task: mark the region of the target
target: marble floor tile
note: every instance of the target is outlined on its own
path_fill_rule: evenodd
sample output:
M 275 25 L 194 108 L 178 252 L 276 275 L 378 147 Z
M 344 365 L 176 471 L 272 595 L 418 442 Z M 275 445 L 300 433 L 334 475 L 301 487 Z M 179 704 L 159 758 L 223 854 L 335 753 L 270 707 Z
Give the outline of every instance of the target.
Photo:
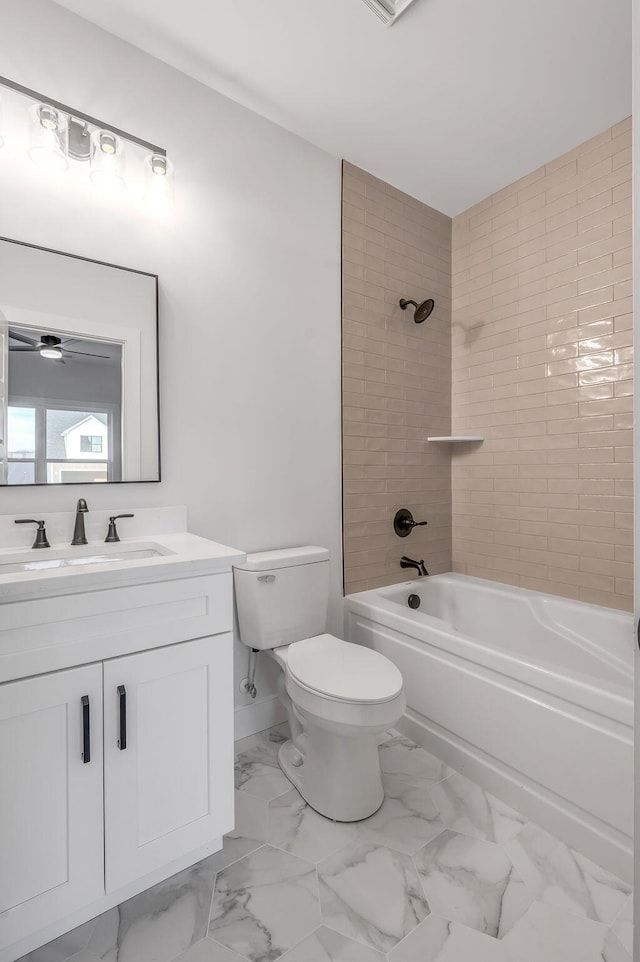
M 41 947 L 20 958 L 17 962 L 65 962 L 86 948 L 97 921 L 93 919 Z
M 316 863 L 356 839 L 358 831 L 357 824 L 335 822 L 320 815 L 308 806 L 295 788 L 289 792 L 270 802 L 268 812 L 268 843 Z
M 252 760 L 270 764 L 277 767 L 277 755 L 282 743 L 288 739 L 288 725 L 274 727 L 239 740 L 235 744 L 235 756 L 243 755 Z
M 350 939 L 327 927 L 323 926 L 296 946 L 282 957 L 282 962 L 385 962 L 385 956 L 368 946 Z
M 389 962 L 506 962 L 507 957 L 503 942 L 460 924 L 451 922 L 432 914 L 389 954 Z
M 253 753 L 248 753 L 237 756 L 235 764 L 235 786 L 238 791 L 248 793 L 269 801 L 285 793 L 290 790 L 291 784 L 279 768 L 272 764 L 254 760 L 249 756 Z
M 527 819 L 462 775 L 455 773 L 432 788 L 432 796 L 446 826 L 456 832 L 500 843 L 507 841 L 519 833 L 527 823 Z
M 516 868 L 537 900 L 551 904 L 596 921 L 612 923 L 623 907 L 631 892 L 630 886 L 533 824 L 530 824 L 505 846 Z
M 431 911 L 449 920 L 458 922 L 495 938 L 502 938 L 531 905 L 532 897 L 515 871 L 509 857 L 502 847 L 494 843 L 462 835 L 446 830 L 417 854 L 414 859 Z
M 406 776 L 398 775 L 384 775 L 385 798 L 381 807 L 374 815 L 358 823 L 358 829 L 364 840 L 388 846 L 404 853 L 412 855 L 443 831 L 445 826 L 431 797 L 431 784 L 415 785 L 413 780 Z
M 632 955 L 632 947 L 628 950 L 613 932 L 610 928 L 605 938 L 603 954 L 604 962 L 633 962 Z
M 385 742 L 393 738 L 400 736 L 400 732 L 394 729 L 390 729 L 380 733 L 376 737 L 376 741 L 379 746 Z
M 627 952 L 632 956 L 633 950 L 633 936 L 634 932 L 633 919 L 633 893 L 627 901 L 611 927 L 613 932 Z
M 215 871 L 213 861 L 221 856 L 216 855 L 180 873 L 127 901 L 99 918 L 87 947 L 101 962 L 168 962 L 206 935 Z
M 279 767 L 277 757 L 279 749 L 287 737 L 281 730 L 272 729 L 246 738 L 236 744 L 235 773 L 235 786 L 238 791 L 247 793 L 268 801 L 291 790 L 291 784 Z
M 410 739 L 402 735 L 396 734 L 379 744 L 379 752 L 382 772 L 387 774 L 394 775 L 403 775 L 411 777 L 416 785 L 426 782 L 438 782 L 452 774 L 454 770 L 428 752 L 418 746 Z
M 268 813 L 268 800 L 255 795 L 248 794 L 249 792 L 235 790 L 235 827 L 228 837 L 238 837 L 253 838 L 266 843 L 267 837 Z
M 244 958 L 226 947 L 208 938 L 205 938 L 188 949 L 175 958 L 172 962 L 247 962 Z
M 252 962 L 272 962 L 320 925 L 321 920 L 315 867 L 311 863 L 267 845 L 261 848 L 218 873 L 216 878 L 208 936 Z
M 609 937 L 611 933 L 607 926 L 569 913 L 552 905 L 534 902 L 526 913 L 505 937 L 503 944 L 507 954 L 507 962 L 630 962 L 630 960 L 617 957 L 612 952 Z
M 534 825 L 395 731 L 378 736 L 386 797 L 381 810 L 359 824 L 332 823 L 308 808 L 279 769 L 276 755 L 288 732 L 285 725 L 274 730 L 251 736 L 238 744 L 236 828 L 226 839 L 222 851 L 22 958 L 19 962 L 277 962 L 457 962 L 632 962 L 633 919 L 630 887 Z
M 383 952 L 389 951 L 430 913 L 414 866 L 409 856 L 373 843 L 356 842 L 319 863 L 318 872 L 323 919 L 326 925 L 347 936 L 363 942 Z
M 223 849 L 205 859 L 201 864 L 212 870 L 214 875 L 223 869 L 259 848 L 264 844 L 262 841 L 249 837 L 226 835 L 223 841 Z
M 88 946 L 88 951 L 95 956 L 102 962 L 118 962 L 118 934 L 120 922 L 120 907 L 115 907 L 98 917 Z

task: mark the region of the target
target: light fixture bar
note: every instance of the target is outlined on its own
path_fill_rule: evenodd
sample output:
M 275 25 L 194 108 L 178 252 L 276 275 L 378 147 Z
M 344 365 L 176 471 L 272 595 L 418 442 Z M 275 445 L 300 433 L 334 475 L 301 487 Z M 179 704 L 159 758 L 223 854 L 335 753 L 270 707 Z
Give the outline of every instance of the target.
M 0 76 L 0 85 L 15 91 L 36 101 L 50 105 L 68 116 L 85 122 L 96 128 L 108 130 L 127 141 L 135 144 L 153 153 L 166 157 L 166 149 L 151 143 L 78 110 L 8 79 Z

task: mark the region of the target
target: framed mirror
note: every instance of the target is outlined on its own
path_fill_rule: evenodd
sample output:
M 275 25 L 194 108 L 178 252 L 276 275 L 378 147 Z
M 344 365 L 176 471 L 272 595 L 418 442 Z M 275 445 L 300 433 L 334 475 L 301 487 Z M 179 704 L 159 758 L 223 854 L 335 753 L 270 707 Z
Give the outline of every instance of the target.
M 0 237 L 0 485 L 15 485 L 160 481 L 157 276 Z

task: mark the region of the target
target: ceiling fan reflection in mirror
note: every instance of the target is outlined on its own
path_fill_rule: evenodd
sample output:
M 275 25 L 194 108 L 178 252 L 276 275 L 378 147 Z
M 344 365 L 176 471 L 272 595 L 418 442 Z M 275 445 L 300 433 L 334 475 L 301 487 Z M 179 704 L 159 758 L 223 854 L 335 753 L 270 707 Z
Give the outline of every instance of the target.
M 17 340 L 18 344 L 9 344 L 9 352 L 17 352 L 38 353 L 41 357 L 65 363 L 64 356 L 71 356 L 76 355 L 104 359 L 109 359 L 108 355 L 72 350 L 67 345 L 73 343 L 76 339 L 71 337 L 64 342 L 59 336 L 48 334 L 42 334 L 39 340 L 35 340 L 22 333 L 9 328 L 9 342 Z

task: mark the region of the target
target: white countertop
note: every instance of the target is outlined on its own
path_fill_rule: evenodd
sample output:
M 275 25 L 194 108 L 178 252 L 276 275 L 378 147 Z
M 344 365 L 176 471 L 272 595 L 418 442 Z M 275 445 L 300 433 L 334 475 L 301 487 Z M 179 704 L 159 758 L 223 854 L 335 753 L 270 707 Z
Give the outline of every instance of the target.
M 10 548 L 0 549 L 0 604 L 117 587 L 227 572 L 231 571 L 233 565 L 244 561 L 246 556 L 244 552 L 186 532 L 176 532 L 132 538 L 121 537 L 119 544 L 105 545 L 104 541 L 90 541 L 88 545 L 78 548 L 78 558 L 89 553 L 101 554 L 105 551 L 139 547 L 143 549 L 157 547 L 162 553 L 156 556 L 57 568 L 2 573 L 2 562 L 8 563 L 19 554 L 21 560 L 31 560 L 31 550 L 34 562 L 56 557 L 56 552 L 64 549 L 66 554 L 70 554 L 68 541 L 51 544 L 50 548 L 38 549 Z

